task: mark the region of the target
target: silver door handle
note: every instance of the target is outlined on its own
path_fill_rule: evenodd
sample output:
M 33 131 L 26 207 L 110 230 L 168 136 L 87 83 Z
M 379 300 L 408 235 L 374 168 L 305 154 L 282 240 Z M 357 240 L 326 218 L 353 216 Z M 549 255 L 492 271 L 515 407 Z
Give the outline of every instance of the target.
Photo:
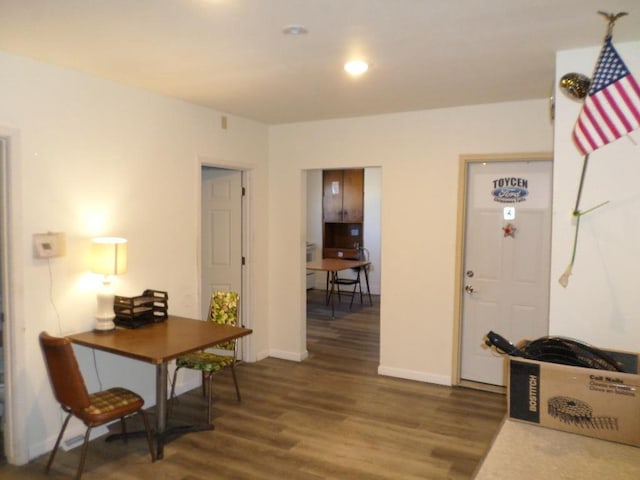
M 464 288 L 464 289 L 468 294 L 472 294 L 474 291 L 474 290 L 473 286 L 469 285 L 466 285 Z

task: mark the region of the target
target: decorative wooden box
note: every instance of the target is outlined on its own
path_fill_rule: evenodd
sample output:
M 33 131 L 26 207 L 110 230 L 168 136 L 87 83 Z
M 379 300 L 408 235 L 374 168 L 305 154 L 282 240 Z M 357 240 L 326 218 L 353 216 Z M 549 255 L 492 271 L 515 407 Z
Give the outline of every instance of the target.
M 115 316 L 114 323 L 119 326 L 130 328 L 134 328 L 151 323 L 164 321 L 168 316 L 168 293 L 161 291 L 149 289 L 143 291 L 142 295 L 133 297 L 114 296 L 114 310 Z

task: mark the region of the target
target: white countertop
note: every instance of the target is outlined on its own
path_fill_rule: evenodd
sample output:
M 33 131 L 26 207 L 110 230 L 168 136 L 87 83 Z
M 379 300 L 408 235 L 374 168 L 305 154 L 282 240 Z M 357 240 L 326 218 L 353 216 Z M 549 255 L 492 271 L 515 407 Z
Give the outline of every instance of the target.
M 504 422 L 491 447 L 476 474 L 475 480 L 535 479 L 558 480 L 615 480 L 640 480 L 640 448 L 559 431 L 515 421 L 507 418 Z

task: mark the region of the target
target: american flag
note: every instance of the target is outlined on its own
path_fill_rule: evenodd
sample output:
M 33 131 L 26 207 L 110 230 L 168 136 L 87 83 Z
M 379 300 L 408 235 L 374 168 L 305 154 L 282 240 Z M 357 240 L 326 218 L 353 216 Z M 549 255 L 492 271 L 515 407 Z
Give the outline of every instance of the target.
M 611 36 L 608 36 L 602 49 L 594 73 L 592 83 L 586 97 L 573 133 L 573 139 L 578 149 L 585 155 L 603 146 L 640 127 L 640 87 L 611 43 Z

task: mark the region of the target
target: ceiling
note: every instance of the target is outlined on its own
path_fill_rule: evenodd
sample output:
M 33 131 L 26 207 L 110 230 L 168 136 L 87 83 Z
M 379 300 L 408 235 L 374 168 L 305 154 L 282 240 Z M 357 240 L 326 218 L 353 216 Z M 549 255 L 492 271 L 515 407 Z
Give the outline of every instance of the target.
M 0 0 L 0 49 L 160 93 L 268 124 L 275 124 L 547 97 L 552 93 L 556 51 L 601 45 L 608 23 L 597 11 L 630 13 L 616 22 L 614 42 L 640 41 L 640 2 L 636 0 L 93 0 Z M 370 64 L 369 72 L 358 78 L 348 77 L 342 69 L 343 63 L 353 57 L 365 58 Z M 298 23 L 309 29 L 306 35 L 288 36 L 281 33 L 284 26 Z

